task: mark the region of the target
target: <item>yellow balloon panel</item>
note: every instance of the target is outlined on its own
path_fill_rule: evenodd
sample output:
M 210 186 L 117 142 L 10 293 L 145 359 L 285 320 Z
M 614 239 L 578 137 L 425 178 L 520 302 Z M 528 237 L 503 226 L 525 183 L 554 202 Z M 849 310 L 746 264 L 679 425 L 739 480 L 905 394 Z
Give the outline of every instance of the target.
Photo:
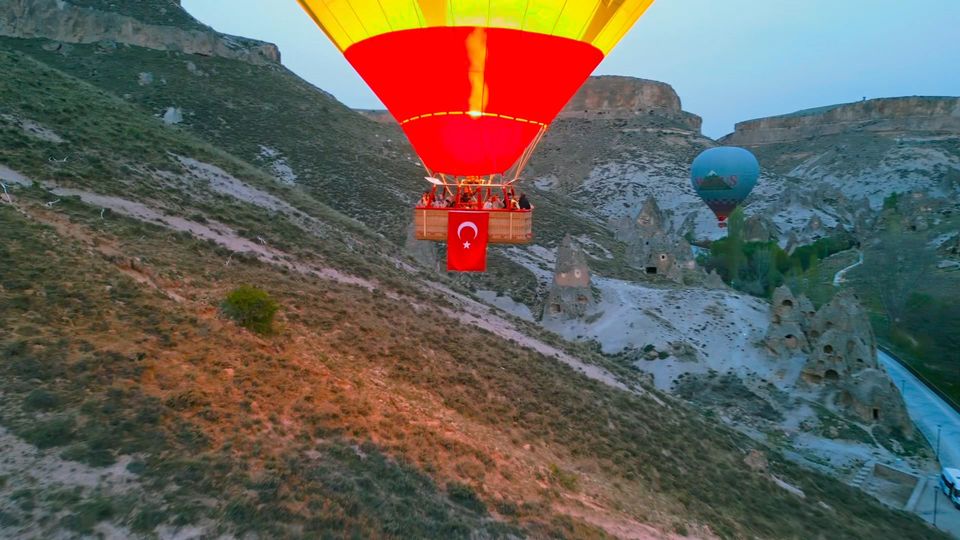
M 297 0 L 342 51 L 360 41 L 393 31 L 442 26 L 477 26 L 515 29 L 568 38 L 591 44 L 607 54 L 655 0 Z

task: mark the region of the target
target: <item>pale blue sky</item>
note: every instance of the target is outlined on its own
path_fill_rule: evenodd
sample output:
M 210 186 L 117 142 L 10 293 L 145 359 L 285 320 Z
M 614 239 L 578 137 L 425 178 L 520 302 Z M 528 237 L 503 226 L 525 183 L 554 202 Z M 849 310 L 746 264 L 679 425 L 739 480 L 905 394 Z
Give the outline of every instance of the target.
M 595 73 L 637 76 L 667 82 L 678 91 L 685 109 L 704 117 L 704 133 L 715 138 L 730 132 L 737 121 L 861 99 L 910 95 L 960 95 L 960 0 L 658 0 Z M 382 108 L 377 99 L 294 0 L 183 0 L 184 7 L 201 21 L 223 32 L 270 41 L 280 46 L 285 66 L 354 108 Z

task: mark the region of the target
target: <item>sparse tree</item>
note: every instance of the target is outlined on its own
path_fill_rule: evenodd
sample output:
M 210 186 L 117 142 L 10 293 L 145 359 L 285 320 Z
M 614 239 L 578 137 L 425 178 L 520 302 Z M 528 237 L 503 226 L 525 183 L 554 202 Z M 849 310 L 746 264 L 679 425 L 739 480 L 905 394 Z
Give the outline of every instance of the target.
M 903 320 L 908 301 L 934 267 L 937 259 L 922 236 L 911 235 L 904 231 L 898 215 L 886 220 L 885 227 L 865 251 L 862 271 L 858 272 L 866 286 L 875 293 L 889 322 L 895 326 Z
M 742 265 L 746 260 L 744 253 L 744 214 L 742 209 L 738 207 L 729 217 L 727 221 L 728 228 L 726 251 L 726 263 L 731 283 L 734 284 L 739 281 L 740 269 Z

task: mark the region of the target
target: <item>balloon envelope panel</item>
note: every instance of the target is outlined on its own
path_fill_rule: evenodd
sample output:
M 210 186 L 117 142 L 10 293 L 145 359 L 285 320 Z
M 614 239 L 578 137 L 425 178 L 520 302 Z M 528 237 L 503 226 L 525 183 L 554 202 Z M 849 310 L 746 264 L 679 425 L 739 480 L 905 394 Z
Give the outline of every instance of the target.
M 341 50 L 346 51 L 351 45 L 375 36 L 401 30 L 435 27 L 480 27 L 512 29 L 566 38 L 590 44 L 607 54 L 655 0 L 297 0 Z
M 691 177 L 693 188 L 718 217 L 722 221 L 748 196 L 756 184 L 760 174 L 759 164 L 754 155 L 745 149 L 734 147 L 719 147 L 706 150 L 697 157 L 692 164 Z
M 604 57 L 651 4 L 651 0 L 298 0 L 336 45 L 399 122 L 424 163 L 431 171 L 462 176 L 479 176 L 504 172 L 513 166 Z
M 441 27 L 395 32 L 378 36 L 352 46 L 345 55 L 399 122 L 422 160 L 433 171 L 466 176 L 499 173 L 510 168 L 545 126 L 550 123 L 603 57 L 596 48 L 578 41 L 514 30 L 462 27 Z M 484 44 L 481 76 L 470 77 L 471 50 L 465 45 L 472 40 Z

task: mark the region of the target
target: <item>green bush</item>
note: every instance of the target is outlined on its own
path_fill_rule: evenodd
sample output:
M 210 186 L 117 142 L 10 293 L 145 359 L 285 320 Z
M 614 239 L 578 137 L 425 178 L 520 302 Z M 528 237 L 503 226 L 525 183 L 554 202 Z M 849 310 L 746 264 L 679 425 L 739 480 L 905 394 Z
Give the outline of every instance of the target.
M 468 509 L 484 515 L 487 511 L 486 506 L 476 493 L 470 486 L 457 482 L 451 482 L 447 484 L 447 492 L 450 500 Z
M 115 513 L 115 509 L 111 501 L 106 498 L 98 497 L 80 504 L 76 509 L 76 513 L 64 517 L 61 521 L 64 526 L 72 530 L 85 535 L 91 534 L 95 526 L 100 522 L 111 518 Z
M 71 417 L 63 417 L 44 422 L 37 423 L 21 433 L 21 436 L 29 443 L 42 449 L 65 445 L 71 442 L 75 436 L 75 420 Z
M 241 326 L 260 334 L 269 334 L 273 332 L 273 323 L 276 313 L 279 309 L 279 304 L 266 292 L 253 286 L 243 285 L 232 291 L 227 297 L 222 306 L 223 312 Z
M 61 399 L 57 395 L 40 388 L 31 391 L 24 400 L 23 406 L 27 410 L 32 410 L 49 411 L 59 409 L 61 405 Z

